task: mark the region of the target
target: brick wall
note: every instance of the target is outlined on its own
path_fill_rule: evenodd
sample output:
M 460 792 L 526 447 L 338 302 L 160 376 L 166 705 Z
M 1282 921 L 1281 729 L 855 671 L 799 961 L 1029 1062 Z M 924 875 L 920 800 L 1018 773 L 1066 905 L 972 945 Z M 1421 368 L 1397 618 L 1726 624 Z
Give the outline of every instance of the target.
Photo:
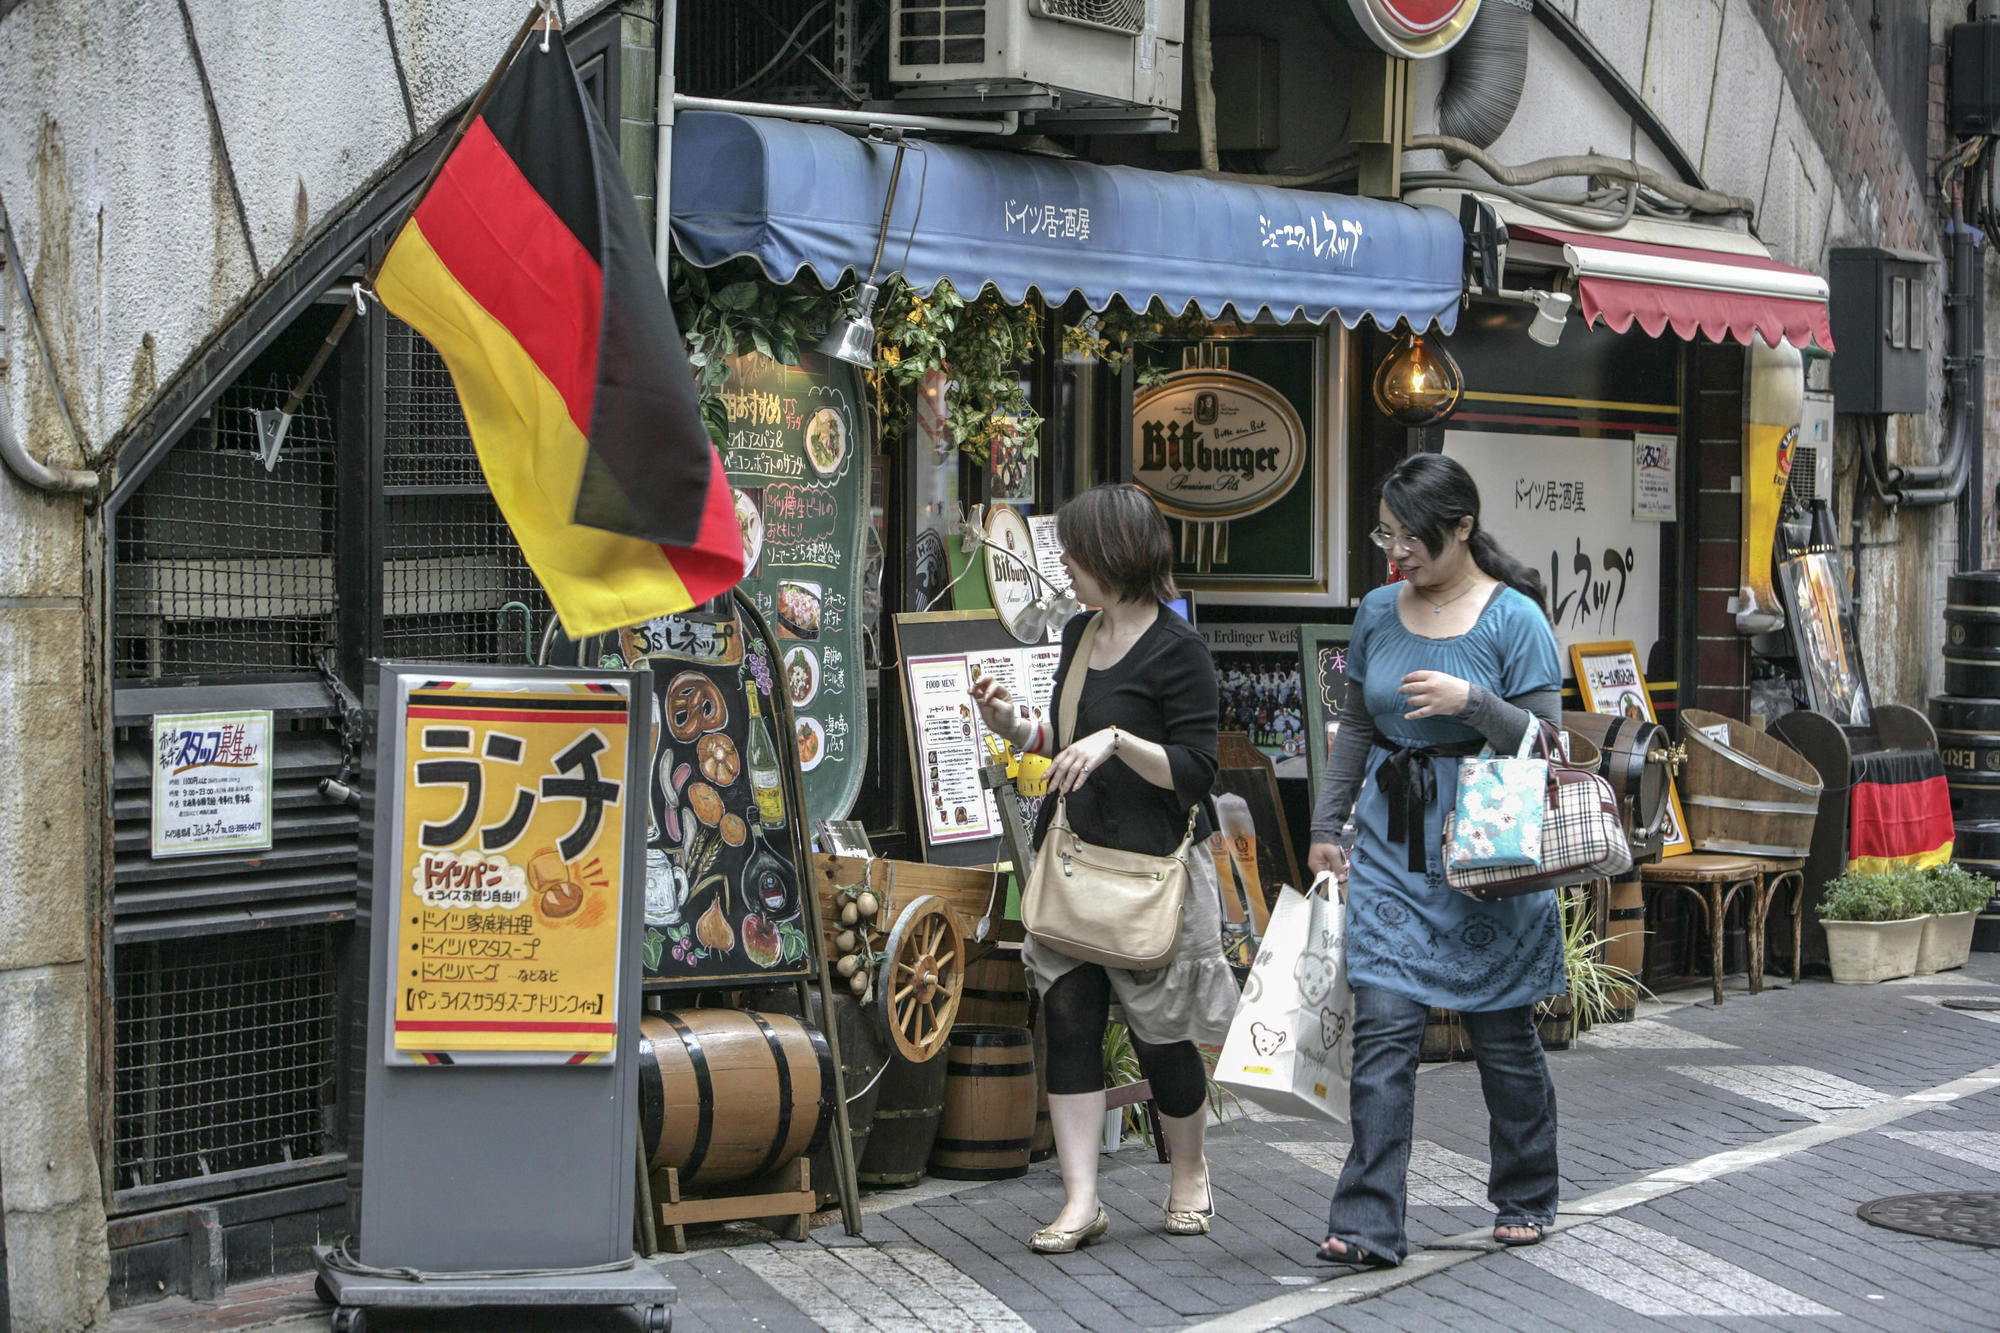
M 1696 488 L 1691 516 L 1694 547 L 1694 644 L 1691 656 L 1692 675 L 1682 675 L 1681 703 L 1739 719 L 1748 720 L 1748 642 L 1736 632 L 1732 603 L 1739 589 L 1742 520 L 1737 481 L 1741 473 L 1746 356 L 1740 344 L 1699 342 L 1689 345 L 1686 380 L 1689 396 L 1687 412 L 1695 462 Z

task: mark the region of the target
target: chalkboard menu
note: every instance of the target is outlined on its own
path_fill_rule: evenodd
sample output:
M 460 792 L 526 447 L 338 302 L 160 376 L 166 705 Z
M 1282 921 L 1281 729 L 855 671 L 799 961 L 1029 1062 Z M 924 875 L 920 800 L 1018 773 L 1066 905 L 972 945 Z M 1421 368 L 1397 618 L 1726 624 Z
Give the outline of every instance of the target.
M 1299 649 L 1301 659 L 1306 748 L 1311 799 L 1316 801 L 1335 734 L 1337 713 L 1346 688 L 1346 660 L 1352 625 L 1305 624 L 1299 629 Z
M 844 817 L 858 793 L 866 757 L 866 719 L 861 616 L 864 543 L 869 512 L 869 443 L 863 432 L 863 388 L 856 368 L 810 352 L 792 367 L 755 353 L 732 358 L 721 397 L 729 422 L 724 459 L 745 541 L 748 571 L 740 586 L 774 628 L 776 681 L 788 692 L 796 717 L 795 734 L 785 740 L 799 752 L 809 821 Z
M 734 980 L 764 981 L 807 974 L 809 963 L 800 850 L 794 842 L 777 746 L 779 656 L 786 644 L 759 641 L 740 617 L 731 615 L 666 617 L 625 633 L 624 657 L 653 671 L 651 770 L 642 958 L 647 986 L 705 985 Z

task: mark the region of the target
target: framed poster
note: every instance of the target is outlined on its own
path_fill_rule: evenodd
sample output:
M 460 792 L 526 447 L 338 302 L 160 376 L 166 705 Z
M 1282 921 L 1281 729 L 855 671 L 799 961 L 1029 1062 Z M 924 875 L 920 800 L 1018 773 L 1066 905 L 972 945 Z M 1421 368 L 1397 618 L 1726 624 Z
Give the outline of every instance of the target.
M 1134 396 L 1130 478 L 1151 493 L 1178 532 L 1174 579 L 1185 589 L 1216 593 L 1242 605 L 1324 604 L 1328 595 L 1345 598 L 1344 564 L 1332 557 L 1346 542 L 1343 470 L 1329 464 L 1342 454 L 1346 416 L 1337 352 L 1344 334 L 1335 328 L 1280 326 L 1230 328 L 1206 340 L 1163 340 L 1138 344 L 1137 368 L 1166 378 Z
M 1205 623 L 1197 627 L 1209 648 L 1218 675 L 1221 730 L 1242 732 L 1249 742 L 1272 761 L 1278 778 L 1306 778 L 1309 772 L 1299 652 L 1299 625 L 1280 623 Z
M 626 659 L 651 671 L 652 762 L 649 766 L 644 928 L 641 945 L 645 984 L 649 989 L 768 982 L 808 975 L 810 965 L 800 870 L 803 849 L 795 846 L 778 752 L 776 688 L 793 689 L 785 653 L 796 646 L 781 637 L 771 644 L 752 638 L 748 624 L 733 612 L 725 616 L 667 617 L 627 633 Z M 802 768 L 807 748 L 823 739 L 817 719 L 802 711 L 796 716 Z
M 637 804 L 628 768 L 634 695 L 632 679 L 549 671 L 511 676 L 404 675 L 384 723 L 399 734 L 401 762 L 382 775 L 385 819 L 396 840 L 392 883 L 377 883 L 377 925 L 388 932 L 385 1060 L 393 1064 L 514 1063 L 598 1064 L 614 1058 L 622 1000 L 618 981 L 627 885 L 626 828 Z
M 1635 647 L 1630 641 L 1571 645 L 1569 651 L 1584 711 L 1600 714 L 1657 722 Z M 1662 856 L 1676 856 L 1694 851 L 1687 834 L 1676 784 L 1668 777 L 1668 808 L 1662 830 Z
M 270 849 L 273 844 L 272 797 L 272 713 L 266 710 L 154 716 L 150 854 L 155 859 Z
M 1645 661 L 1659 635 L 1662 552 L 1661 524 L 1633 522 L 1636 509 L 1634 447 L 1630 439 L 1447 429 L 1442 451 L 1468 468 L 1481 494 L 1482 524 L 1508 552 L 1543 573 L 1558 642 L 1565 654 L 1578 644 L 1622 637 L 1633 640 L 1640 660 Z
M 1858 649 L 1853 615 L 1834 555 L 1825 551 L 1810 551 L 1783 561 L 1779 570 L 1783 596 L 1787 599 L 1793 642 L 1809 706 L 1845 727 L 1866 727 L 1872 724 L 1872 707 L 1863 664 Z
M 988 760 L 985 725 L 969 694 L 973 680 L 989 675 L 998 678 L 1029 716 L 1053 721 L 1053 684 L 1062 644 L 1022 644 L 1004 629 L 993 610 L 900 615 L 895 618 L 911 769 L 926 862 L 960 866 L 986 866 L 1008 861 L 997 802 L 979 783 L 979 770 Z M 1018 797 L 1020 813 L 1030 828 L 1039 810 L 1038 798 Z
M 870 519 L 870 458 L 863 429 L 861 384 L 855 368 L 810 352 L 792 367 L 754 353 L 731 358 L 721 398 L 730 421 L 725 466 L 733 488 L 750 569 L 740 586 L 781 638 L 779 658 L 798 721 L 807 813 L 813 819 L 840 818 L 851 808 L 862 781 L 867 749 L 864 627 L 865 551 Z
M 1303 680 L 1304 734 L 1309 784 L 1309 804 L 1316 802 L 1327 762 L 1337 731 L 1337 713 L 1347 685 L 1346 668 L 1347 650 L 1352 634 L 1352 625 L 1307 624 L 1299 626 L 1299 650 Z

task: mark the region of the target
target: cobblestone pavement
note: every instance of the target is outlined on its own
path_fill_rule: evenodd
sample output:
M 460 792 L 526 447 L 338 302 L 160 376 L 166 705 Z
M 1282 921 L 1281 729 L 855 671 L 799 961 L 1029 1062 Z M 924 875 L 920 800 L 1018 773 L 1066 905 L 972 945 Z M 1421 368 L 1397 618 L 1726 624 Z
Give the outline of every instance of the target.
M 929 1180 L 913 1190 L 866 1195 L 865 1237 L 849 1238 L 834 1221 L 803 1244 L 777 1242 L 751 1226 L 710 1231 L 695 1253 L 658 1262 L 679 1288 L 676 1333 L 1030 1330 L 1216 1329 L 1480 1330 L 1760 1328 L 1828 1324 L 1857 1329 L 2000 1329 L 2000 1252 L 1870 1227 L 1854 1211 L 1874 1197 L 1933 1190 L 2000 1189 L 2000 1013 L 1945 1008 L 1952 997 L 2000 996 L 2000 955 L 1976 955 L 1966 971 L 1863 988 L 1810 980 L 1748 996 L 1738 982 L 1720 1007 L 1690 989 L 1643 1008 L 1641 1020 L 1597 1030 L 1551 1060 L 1559 1091 L 1564 1204 L 1558 1226 L 1540 1247 L 1496 1250 L 1484 1196 L 1486 1120 L 1473 1065 L 1425 1065 L 1420 1076 L 1409 1217 L 1413 1256 L 1401 1269 L 1340 1277 L 1311 1259 L 1346 1141 L 1329 1127 L 1251 1113 L 1210 1132 L 1217 1218 L 1209 1238 L 1168 1238 L 1159 1227 L 1167 1171 L 1136 1143 L 1103 1160 L 1102 1194 L 1114 1221 L 1107 1241 L 1061 1259 L 1033 1255 L 1024 1239 L 1061 1206 L 1053 1162 L 1017 1180 L 973 1185 Z M 240 1288 L 212 1307 L 177 1301 L 120 1312 L 111 1329 L 182 1331 L 325 1327 L 304 1279 Z M 371 1319 L 369 1332 L 637 1329 L 623 1312 L 512 1317 L 484 1312 Z

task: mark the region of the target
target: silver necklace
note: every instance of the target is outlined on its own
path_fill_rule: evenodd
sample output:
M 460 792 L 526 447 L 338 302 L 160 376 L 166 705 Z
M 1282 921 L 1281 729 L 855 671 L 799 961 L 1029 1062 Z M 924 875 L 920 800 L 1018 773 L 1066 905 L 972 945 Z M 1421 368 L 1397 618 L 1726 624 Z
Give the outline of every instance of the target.
M 1469 594 L 1477 585 L 1476 580 L 1469 578 L 1466 587 L 1459 592 L 1441 602 L 1434 601 L 1429 597 L 1423 594 L 1421 589 L 1416 589 L 1424 600 L 1432 606 L 1434 615 L 1441 615 L 1444 609 Z

